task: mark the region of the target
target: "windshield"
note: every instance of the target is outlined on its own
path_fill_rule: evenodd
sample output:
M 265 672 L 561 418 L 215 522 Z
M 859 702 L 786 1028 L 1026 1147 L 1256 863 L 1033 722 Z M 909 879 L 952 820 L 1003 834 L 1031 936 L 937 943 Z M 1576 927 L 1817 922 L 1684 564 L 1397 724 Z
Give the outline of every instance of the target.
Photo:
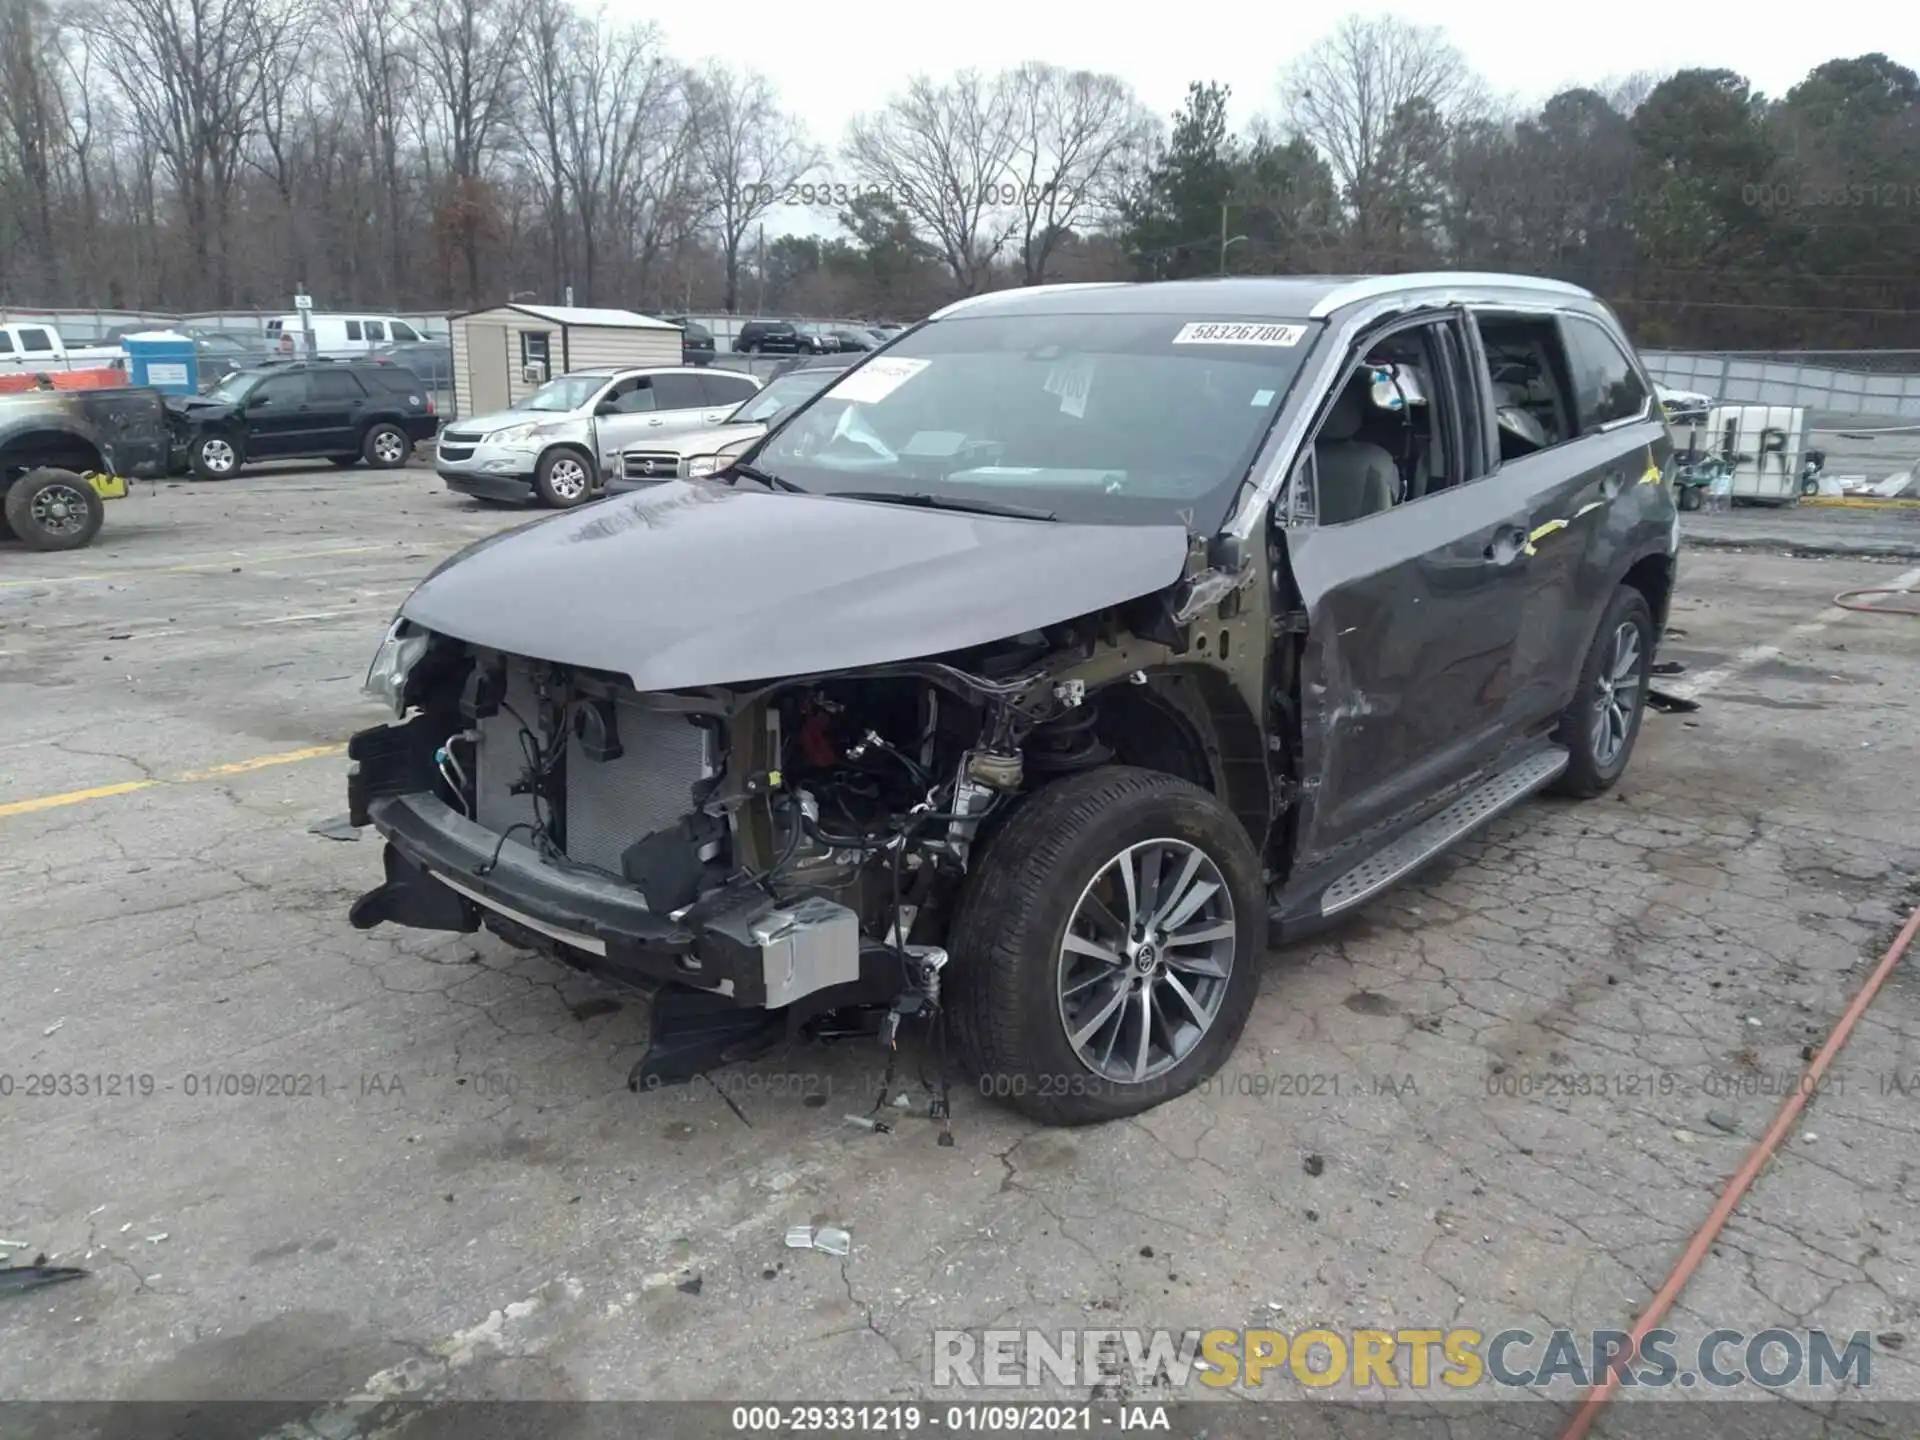
M 570 412 L 582 407 L 609 382 L 611 376 L 607 374 L 574 374 L 560 377 L 543 386 L 511 408 L 518 410 L 549 412 Z
M 227 403 L 239 403 L 262 376 L 258 371 L 237 371 L 226 376 L 207 392 L 209 398 Z
M 794 372 L 770 381 L 763 389 L 743 403 L 728 417 L 728 423 L 766 423 L 785 411 L 817 393 L 829 383 L 845 374 L 843 369 Z
M 1054 513 L 1064 522 L 1182 524 L 1206 534 L 1218 528 L 1317 336 L 1319 325 L 1229 316 L 1025 315 L 955 317 L 925 326 L 852 370 L 771 437 L 750 459 L 753 465 L 813 492 L 844 495 L 917 494 L 1018 505 Z

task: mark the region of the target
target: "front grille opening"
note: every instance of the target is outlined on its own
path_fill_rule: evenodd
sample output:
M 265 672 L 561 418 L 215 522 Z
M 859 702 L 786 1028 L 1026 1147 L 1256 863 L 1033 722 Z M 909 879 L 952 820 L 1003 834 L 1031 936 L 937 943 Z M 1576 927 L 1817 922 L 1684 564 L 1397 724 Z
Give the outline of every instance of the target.
M 656 709 L 636 694 L 616 694 L 612 700 L 620 753 L 604 760 L 591 756 L 582 737 L 569 727 L 553 770 L 559 792 L 550 799 L 528 790 L 529 750 L 554 757 L 554 737 L 545 729 L 547 708 L 540 703 L 529 662 L 515 659 L 508 662 L 506 687 L 500 711 L 480 721 L 475 790 L 475 820 L 485 828 L 525 843 L 542 830 L 570 861 L 621 876 L 623 854 L 640 839 L 673 826 L 694 810 L 693 788 L 717 769 L 719 743 L 714 731 L 681 712 Z

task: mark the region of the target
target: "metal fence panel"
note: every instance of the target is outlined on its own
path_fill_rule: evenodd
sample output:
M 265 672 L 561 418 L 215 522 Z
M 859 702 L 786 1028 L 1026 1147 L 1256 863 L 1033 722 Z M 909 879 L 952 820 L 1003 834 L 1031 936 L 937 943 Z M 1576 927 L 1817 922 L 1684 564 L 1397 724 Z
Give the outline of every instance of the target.
M 1857 419 L 1885 423 L 1920 422 L 1920 351 L 1726 352 L 1679 352 L 1650 350 L 1641 352 L 1649 370 L 1659 382 L 1673 388 L 1703 392 L 1730 403 L 1803 407 L 1815 412 L 1817 423 L 1844 424 Z

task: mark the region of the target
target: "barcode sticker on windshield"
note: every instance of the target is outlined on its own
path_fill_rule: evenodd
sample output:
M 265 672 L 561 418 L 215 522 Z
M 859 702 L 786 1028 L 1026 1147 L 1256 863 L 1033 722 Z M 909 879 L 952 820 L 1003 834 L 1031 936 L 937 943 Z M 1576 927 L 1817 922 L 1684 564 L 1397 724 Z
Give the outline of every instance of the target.
M 923 359 L 878 357 L 863 364 L 833 385 L 822 398 L 837 399 L 858 404 L 877 403 L 926 368 L 930 362 Z
M 1306 334 L 1306 326 L 1300 325 L 1248 322 L 1193 322 L 1184 326 L 1172 339 L 1174 344 L 1215 344 L 1290 347 L 1297 346 Z

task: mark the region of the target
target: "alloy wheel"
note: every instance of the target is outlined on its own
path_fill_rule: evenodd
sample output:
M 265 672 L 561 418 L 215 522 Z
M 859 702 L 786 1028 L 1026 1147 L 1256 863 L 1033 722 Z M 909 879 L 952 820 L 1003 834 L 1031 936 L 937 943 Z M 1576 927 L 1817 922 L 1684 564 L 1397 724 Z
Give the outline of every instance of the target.
M 580 498 L 588 491 L 588 479 L 584 466 L 577 460 L 569 457 L 560 457 L 551 464 L 548 471 L 548 484 L 553 493 L 560 498 L 570 500 Z
M 376 459 L 385 464 L 396 464 L 405 457 L 400 435 L 391 431 L 382 431 L 375 436 L 373 447 Z
M 1236 928 L 1232 900 L 1220 869 L 1205 852 L 1188 842 L 1166 837 L 1133 844 L 1105 864 L 1083 890 L 1070 915 L 1058 953 L 1058 1013 L 1076 1057 L 1097 1076 L 1120 1083 L 1141 1084 L 1159 1078 L 1179 1065 L 1215 1024 L 1226 997 L 1235 956 Z
M 226 440 L 210 439 L 202 443 L 200 452 L 203 463 L 210 469 L 219 472 L 224 472 L 233 468 L 236 458 L 234 449 Z
M 1616 761 L 1627 744 L 1641 699 L 1642 649 L 1639 625 L 1625 620 L 1616 627 L 1596 682 L 1595 707 L 1592 735 L 1594 761 L 1604 770 Z

